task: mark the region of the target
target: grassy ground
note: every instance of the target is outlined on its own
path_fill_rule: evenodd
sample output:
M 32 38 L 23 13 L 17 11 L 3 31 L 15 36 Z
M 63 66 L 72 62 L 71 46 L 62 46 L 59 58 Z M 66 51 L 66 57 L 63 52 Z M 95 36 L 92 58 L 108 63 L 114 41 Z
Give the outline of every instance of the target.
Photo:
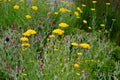
M 87 2 L 89 1 L 76 2 L 80 4 L 76 4 L 75 2 L 68 2 L 62 1 L 59 5 L 52 4 L 48 1 L 43 0 L 39 1 L 37 0 L 30 3 L 26 1 L 22 0 L 18 1 L 12 0 L 6 1 L 0 1 L 0 45 L 0 80 L 102 80 L 120 80 L 120 57 L 119 52 L 120 54 L 120 48 L 117 44 L 115 40 L 119 40 L 119 15 L 114 11 L 114 7 L 112 7 L 112 3 L 106 2 L 103 3 L 98 1 L 93 1 Z M 111 36 L 116 35 L 117 37 L 112 42 Z M 55 5 L 55 9 L 51 9 Z M 113 30 L 115 32 L 113 35 Z M 99 6 L 102 5 L 102 9 L 101 6 Z

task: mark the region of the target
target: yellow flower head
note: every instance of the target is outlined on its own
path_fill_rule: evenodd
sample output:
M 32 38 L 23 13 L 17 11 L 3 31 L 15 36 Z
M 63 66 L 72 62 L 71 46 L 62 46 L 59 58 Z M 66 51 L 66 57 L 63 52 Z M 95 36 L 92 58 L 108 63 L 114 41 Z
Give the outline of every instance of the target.
M 79 13 L 83 13 L 83 11 L 79 8 L 81 7 L 77 7 L 77 10 L 81 12 Z
M 95 11 L 95 8 L 91 8 L 91 11 Z
M 24 43 L 23 42 L 22 47 L 30 47 L 30 44 L 28 43 Z
M 77 64 L 76 62 L 74 65 L 75 68 L 78 68 L 79 66 L 78 62 Z
M 90 49 L 90 45 L 86 43 L 81 43 L 80 46 L 86 49 Z
M 85 20 L 82 21 L 84 22 L 82 23 L 87 24 L 87 21 Z
M 28 75 L 26 74 L 21 74 L 25 77 Z
M 38 10 L 38 7 L 36 6 L 32 6 L 31 8 L 36 11 Z
M 79 15 L 78 11 L 75 11 L 74 13 L 77 18 L 80 18 Z
M 97 1 L 92 1 L 93 4 L 97 3 Z
M 23 41 L 28 42 L 28 38 L 27 37 L 23 37 L 19 39 L 21 40 L 19 41 Z
M 82 4 L 82 7 L 86 7 L 86 5 L 84 4 Z
M 80 73 L 76 73 L 77 76 L 80 76 Z
M 28 36 L 33 35 L 38 33 L 34 30 L 30 29 L 23 33 L 24 36 Z
M 105 27 L 105 24 L 100 24 L 101 27 Z
M 20 9 L 19 8 L 19 5 L 15 5 L 12 7 L 16 10 Z
M 59 35 L 65 34 L 64 33 L 64 31 L 60 29 L 56 29 L 52 31 L 54 32 L 52 33 L 55 33 Z
M 111 5 L 109 4 L 111 3 L 106 3 L 107 6 Z
M 78 56 L 82 56 L 84 54 L 80 52 L 77 53 Z
M 55 15 L 58 15 L 58 12 L 54 12 Z
M 60 22 L 59 27 L 65 28 L 69 26 L 69 25 L 65 23 L 61 23 Z
M 63 8 L 61 8 L 58 10 L 63 13 L 67 10 L 66 9 L 62 7 Z
M 74 42 L 71 43 L 72 46 L 76 46 L 77 48 L 78 44 L 79 43 Z
M 30 19 L 32 17 L 29 15 L 24 16 L 28 19 Z
M 87 28 L 91 30 L 92 29 L 90 26 Z
M 49 38 L 55 38 L 55 35 L 51 34 L 53 35 L 49 35 Z

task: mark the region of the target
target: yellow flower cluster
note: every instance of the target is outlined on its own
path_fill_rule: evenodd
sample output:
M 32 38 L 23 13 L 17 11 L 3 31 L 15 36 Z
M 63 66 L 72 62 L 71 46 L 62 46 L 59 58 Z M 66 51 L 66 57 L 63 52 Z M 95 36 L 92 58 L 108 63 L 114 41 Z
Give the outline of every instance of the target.
M 76 17 L 76 18 L 80 18 L 79 13 L 80 12 L 76 11 L 74 13 Z
M 86 49 L 90 49 L 90 45 L 86 43 L 81 43 L 80 46 Z
M 58 12 L 54 12 L 55 15 L 58 15 Z
M 17 4 L 12 7 L 16 10 L 20 9 L 19 8 L 19 4 L 18 6 Z
M 78 45 L 78 43 L 74 42 L 72 42 L 71 45 L 77 47 Z
M 76 62 L 74 65 L 75 68 L 78 68 L 79 66 L 78 62 L 77 64 Z
M 96 4 L 98 2 L 96 1 L 92 1 L 93 4 Z
M 24 36 L 28 36 L 36 34 L 36 31 L 31 29 L 30 29 L 23 33 Z
M 107 6 L 111 5 L 109 4 L 111 3 L 106 3 Z
M 77 10 L 81 12 L 79 13 L 83 13 L 83 12 L 80 7 L 77 7 Z
M 64 9 L 63 7 L 58 10 L 63 13 L 66 12 L 70 12 L 72 11 L 65 8 Z
M 60 35 L 64 34 L 64 31 L 60 29 L 55 29 L 54 28 L 53 33 L 55 33 L 59 35 Z
M 82 23 L 87 24 L 87 21 L 85 20 L 82 21 L 84 22 Z
M 60 22 L 59 27 L 65 28 L 69 26 L 69 25 L 65 23 L 61 23 Z
M 27 37 L 24 37 L 20 38 L 20 41 L 28 42 L 28 38 Z
M 53 35 L 49 35 L 49 38 L 55 38 L 55 35 L 51 34 Z
M 86 43 L 82 43 L 79 45 L 78 43 L 74 42 L 72 42 L 71 45 L 77 47 L 78 46 L 82 47 L 86 49 L 90 49 L 90 45 Z M 78 55 L 82 55 L 82 53 L 78 53 Z
M 28 43 L 24 43 L 23 42 L 22 47 L 30 47 L 30 44 Z
M 31 8 L 36 11 L 38 10 L 38 7 L 36 6 L 32 6 Z
M 21 46 L 24 47 L 30 47 L 29 40 L 27 37 L 32 35 L 36 34 L 36 31 L 31 29 L 27 30 L 27 31 L 23 33 L 24 37 L 20 38 L 20 42 L 21 40 L 23 42 Z M 24 48 L 23 47 L 23 49 L 24 49 Z
M 32 17 L 29 15 L 24 16 L 28 19 L 30 19 Z

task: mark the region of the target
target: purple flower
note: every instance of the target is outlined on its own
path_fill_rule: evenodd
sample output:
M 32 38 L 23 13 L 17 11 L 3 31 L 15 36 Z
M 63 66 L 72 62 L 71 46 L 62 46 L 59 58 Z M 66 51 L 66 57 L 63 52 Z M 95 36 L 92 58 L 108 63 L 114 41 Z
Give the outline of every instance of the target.
M 9 37 L 6 37 L 5 41 L 6 40 L 7 43 L 10 39 Z
M 85 72 L 84 76 L 88 76 L 87 72 L 86 74 Z

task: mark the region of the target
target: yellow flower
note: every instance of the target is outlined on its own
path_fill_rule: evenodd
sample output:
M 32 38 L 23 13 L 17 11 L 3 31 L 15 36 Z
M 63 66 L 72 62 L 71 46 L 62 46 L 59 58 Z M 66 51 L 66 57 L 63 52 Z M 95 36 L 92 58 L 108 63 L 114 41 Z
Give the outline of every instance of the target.
M 98 30 L 98 32 L 101 32 L 101 30 Z
M 76 62 L 74 65 L 75 68 L 78 68 L 79 66 L 78 62 L 77 64 Z
M 86 7 L 86 5 L 84 4 L 82 4 L 82 7 Z
M 81 7 L 77 7 L 77 10 L 81 12 L 79 13 L 83 13 L 83 11 L 79 8 Z
M 80 73 L 76 73 L 77 76 L 80 76 Z
M 65 8 L 63 8 L 63 7 L 58 10 L 63 13 L 66 11 Z
M 65 28 L 69 26 L 67 23 L 63 23 L 63 22 L 59 24 L 59 27 Z
M 33 35 L 37 33 L 35 30 L 30 29 L 23 33 L 24 36 L 28 36 Z
M 80 18 L 79 15 L 78 11 L 75 11 L 74 13 L 77 18 Z
M 91 11 L 95 11 L 95 8 L 91 8 Z
M 84 22 L 82 23 L 87 24 L 87 21 L 85 20 L 82 21 Z
M 20 41 L 24 41 L 28 42 L 28 38 L 26 37 L 22 37 L 21 39 L 20 37 Z
M 16 10 L 20 9 L 19 8 L 19 5 L 15 5 L 12 7 Z
M 97 3 L 97 1 L 92 1 L 93 4 Z
M 78 44 L 79 43 L 74 42 L 71 43 L 72 46 L 76 46 L 77 48 Z
M 24 73 L 25 74 L 21 74 L 25 77 L 28 75 Z
M 81 43 L 80 46 L 86 49 L 90 49 L 90 45 L 86 43 Z
M 24 43 L 23 42 L 22 47 L 30 47 L 30 44 L 28 43 Z
M 53 35 L 49 35 L 49 38 L 55 38 L 55 35 L 51 34 Z
M 107 6 L 111 5 L 109 4 L 111 3 L 106 3 Z
M 84 54 L 80 52 L 77 53 L 78 56 L 82 56 Z
M 36 11 L 38 10 L 38 7 L 36 6 L 32 6 L 31 8 Z
M 100 24 L 101 27 L 105 27 L 105 24 Z
M 87 28 L 91 30 L 92 29 L 90 26 Z
M 32 17 L 29 15 L 24 16 L 28 19 L 30 19 Z
M 58 15 L 58 12 L 54 12 L 55 15 Z
M 60 29 L 56 29 L 52 31 L 54 32 L 52 33 L 55 33 L 59 35 L 65 34 L 64 33 L 64 31 Z
M 25 36 L 29 36 L 32 35 L 26 32 L 24 32 L 23 35 Z

